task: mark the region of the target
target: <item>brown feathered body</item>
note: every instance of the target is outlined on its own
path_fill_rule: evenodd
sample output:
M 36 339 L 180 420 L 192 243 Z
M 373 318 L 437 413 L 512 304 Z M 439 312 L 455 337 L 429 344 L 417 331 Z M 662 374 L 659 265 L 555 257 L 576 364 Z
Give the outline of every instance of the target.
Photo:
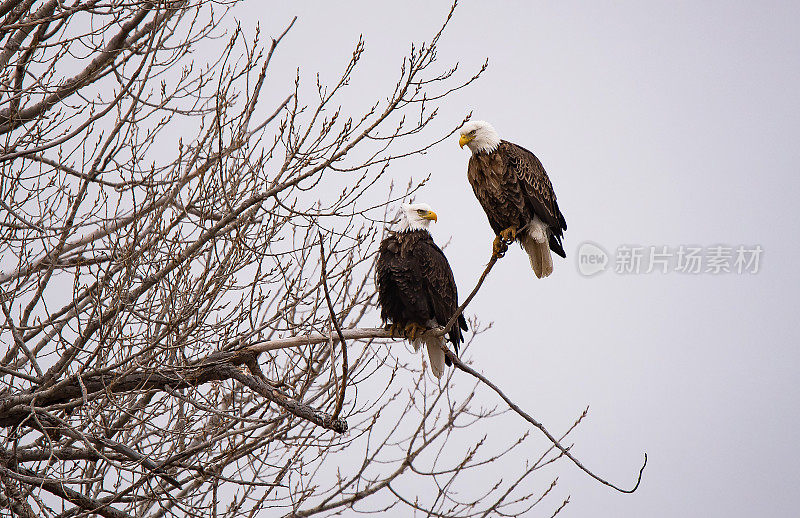
M 401 232 L 392 232 L 381 242 L 376 267 L 376 279 L 382 320 L 406 327 L 410 322 L 429 329 L 446 325 L 458 308 L 457 288 L 451 268 L 443 252 L 434 242 L 429 232 L 425 230 L 410 230 Z M 428 348 L 432 369 L 438 378 L 443 370 L 443 364 L 451 365 L 436 343 L 430 342 Z M 462 330 L 468 329 L 465 319 L 461 314 L 456 324 L 452 327 L 447 336 L 457 354 L 463 340 Z
M 468 179 L 473 190 L 488 218 L 490 226 L 496 234 L 512 226 L 517 230 L 517 239 L 531 258 L 531 264 L 538 277 L 543 277 L 552 272 L 552 262 L 548 248 L 562 257 L 566 257 L 561 240 L 567 224 L 558 206 L 551 182 L 541 163 L 533 153 L 518 145 L 501 140 L 495 151 L 473 153 L 468 163 Z

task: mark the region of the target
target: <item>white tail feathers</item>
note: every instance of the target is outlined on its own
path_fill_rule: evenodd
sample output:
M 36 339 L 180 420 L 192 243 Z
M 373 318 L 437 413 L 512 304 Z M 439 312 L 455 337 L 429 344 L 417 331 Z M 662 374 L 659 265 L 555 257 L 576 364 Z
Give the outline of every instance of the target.
M 415 340 L 413 344 L 415 351 L 419 351 L 423 341 L 426 344 L 428 353 L 429 361 L 432 373 L 437 378 L 441 378 L 445 370 L 445 355 L 440 345 L 444 341 L 443 337 L 426 337 Z
M 522 240 L 523 247 L 529 256 L 531 266 L 537 278 L 541 278 L 549 276 L 553 271 L 553 267 L 552 258 L 548 243 L 538 243 L 530 239 Z
M 524 232 L 519 235 L 519 240 L 523 248 L 529 256 L 531 266 L 538 278 L 548 277 L 553 272 L 553 263 L 548 241 L 547 228 L 539 218 L 535 217 L 528 225 Z

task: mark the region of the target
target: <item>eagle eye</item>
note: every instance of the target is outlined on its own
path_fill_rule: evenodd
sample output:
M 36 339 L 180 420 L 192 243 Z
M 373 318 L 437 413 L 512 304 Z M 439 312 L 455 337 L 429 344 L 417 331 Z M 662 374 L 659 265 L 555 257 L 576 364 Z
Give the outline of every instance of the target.
M 474 136 L 476 134 L 477 130 L 475 129 L 471 131 L 470 130 L 469 135 Z

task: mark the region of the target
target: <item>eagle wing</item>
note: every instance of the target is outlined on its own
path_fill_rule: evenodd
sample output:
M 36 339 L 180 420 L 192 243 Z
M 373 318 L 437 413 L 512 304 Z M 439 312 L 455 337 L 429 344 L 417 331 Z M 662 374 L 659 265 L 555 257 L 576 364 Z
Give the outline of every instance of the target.
M 502 140 L 500 145 L 501 151 L 507 158 L 507 170 L 515 176 L 531 210 L 544 222 L 548 225 L 554 234 L 560 237 L 567 228 L 566 222 L 558 206 L 553 188 L 548 176 L 540 161 L 533 153 L 522 147 Z
M 395 323 L 405 325 L 412 315 L 425 312 L 426 298 L 420 291 L 420 282 L 421 274 L 418 264 L 403 257 L 401 252 L 402 246 L 399 234 L 392 233 L 381 242 L 376 267 L 376 279 L 378 287 L 378 296 L 381 309 L 381 319 L 385 322 L 391 320 Z
M 458 309 L 458 298 L 457 289 L 452 270 L 446 257 L 441 249 L 436 245 L 429 235 L 428 238 L 419 241 L 415 253 L 419 261 L 423 280 L 436 321 L 439 325 L 444 326 Z M 453 326 L 448 335 L 449 340 L 453 345 L 457 354 L 459 344 L 464 341 L 461 330 L 468 330 L 465 318 L 460 314 L 457 324 Z

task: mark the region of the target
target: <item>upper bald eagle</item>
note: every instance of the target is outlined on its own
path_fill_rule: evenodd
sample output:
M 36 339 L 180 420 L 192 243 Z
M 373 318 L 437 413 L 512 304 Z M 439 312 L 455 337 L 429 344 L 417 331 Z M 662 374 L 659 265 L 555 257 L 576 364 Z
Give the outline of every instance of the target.
M 563 232 L 567 227 L 564 217 L 559 209 L 551 183 L 541 163 L 533 153 L 517 145 L 500 139 L 493 127 L 485 121 L 469 121 L 461 129 L 459 144 L 462 148 L 466 144 L 472 152 L 468 167 L 468 179 L 489 220 L 490 225 L 497 236 L 494 245 L 494 253 L 501 257 L 504 250 L 504 242 L 518 241 L 528 254 L 532 268 L 538 278 L 546 277 L 554 271 L 550 249 L 562 257 L 566 257 L 561 241 Z
M 428 329 L 446 325 L 458 308 L 457 287 L 449 264 L 443 252 L 434 242 L 427 228 L 431 221 L 437 221 L 437 216 L 428 204 L 402 204 L 399 232 L 392 232 L 381 242 L 376 267 L 376 278 L 378 290 L 378 300 L 381 307 L 381 317 L 384 322 L 391 322 L 392 334 L 406 336 L 418 351 L 422 341 L 426 343 L 432 372 L 438 378 L 442 376 L 445 364 L 450 364 L 439 344 L 444 344 L 444 337 L 420 336 Z M 460 343 L 464 340 L 461 331 L 469 329 L 462 314 L 447 335 L 457 354 Z

